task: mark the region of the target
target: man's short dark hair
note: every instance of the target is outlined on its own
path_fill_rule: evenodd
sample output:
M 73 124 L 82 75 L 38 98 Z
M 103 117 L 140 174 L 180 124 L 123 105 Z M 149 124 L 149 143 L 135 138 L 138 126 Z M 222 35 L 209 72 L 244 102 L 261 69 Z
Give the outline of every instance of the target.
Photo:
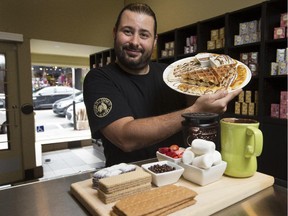
M 117 32 L 119 25 L 121 17 L 124 11 L 128 10 L 133 12 L 145 14 L 149 16 L 153 17 L 154 21 L 154 36 L 156 36 L 157 32 L 157 21 L 156 16 L 154 12 L 147 4 L 139 3 L 133 3 L 126 5 L 121 11 L 119 14 L 115 24 L 115 28 Z

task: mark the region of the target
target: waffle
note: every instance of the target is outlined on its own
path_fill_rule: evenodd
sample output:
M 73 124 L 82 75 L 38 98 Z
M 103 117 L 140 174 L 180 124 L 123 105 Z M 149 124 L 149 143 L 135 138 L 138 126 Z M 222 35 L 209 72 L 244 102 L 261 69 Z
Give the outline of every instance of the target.
M 174 212 L 196 203 L 195 196 L 198 194 L 194 191 L 182 186 L 171 185 L 167 185 L 159 188 L 148 191 L 122 199 L 115 204 L 112 209 L 111 215 L 120 215 L 118 216 L 127 215 L 136 216 L 147 215 L 151 216 L 155 215 L 166 215 Z
M 182 64 L 177 65 L 175 69 L 174 67 L 173 73 L 175 77 L 181 77 L 182 75 L 194 70 L 201 69 L 200 64 L 199 62 L 192 60 L 188 62 L 186 62 Z
M 217 75 L 217 78 L 219 82 L 220 86 L 222 86 L 226 88 L 230 87 L 229 86 L 236 77 L 237 75 L 236 64 L 231 64 L 229 65 L 225 65 L 218 67 L 213 67 L 213 70 L 216 77 Z
M 185 83 L 200 86 L 207 86 L 205 87 L 215 86 L 219 85 L 219 82 L 216 77 L 212 68 L 205 68 L 201 69 L 198 69 L 187 73 L 182 75 L 182 82 Z
M 173 71 L 174 78 L 178 78 L 178 82 L 180 83 L 177 87 L 180 91 L 190 93 L 188 94 L 200 95 L 214 93 L 221 89 L 231 89 L 230 86 L 236 79 L 238 70 L 237 67 L 237 61 L 226 55 L 210 54 L 210 66 L 206 67 L 201 67 L 200 62 L 195 58 L 188 62 L 183 63 L 176 66 Z

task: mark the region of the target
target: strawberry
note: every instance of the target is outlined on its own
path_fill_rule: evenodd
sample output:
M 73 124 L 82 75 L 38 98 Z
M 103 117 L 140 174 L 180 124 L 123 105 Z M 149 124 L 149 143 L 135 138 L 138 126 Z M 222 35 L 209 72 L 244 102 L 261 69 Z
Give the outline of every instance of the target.
M 170 150 L 173 151 L 177 151 L 179 148 L 179 146 L 175 144 L 174 144 L 170 146 Z
M 168 147 L 162 147 L 158 149 L 159 152 L 163 154 L 167 154 L 165 153 L 170 152 L 170 148 Z
M 170 151 L 166 153 L 166 155 L 173 158 L 177 156 L 177 155 L 174 151 Z

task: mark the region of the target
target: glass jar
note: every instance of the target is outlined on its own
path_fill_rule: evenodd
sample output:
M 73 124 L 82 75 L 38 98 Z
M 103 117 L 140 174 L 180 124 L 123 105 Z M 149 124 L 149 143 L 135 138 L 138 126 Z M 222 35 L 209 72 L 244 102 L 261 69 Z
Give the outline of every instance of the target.
M 183 133 L 184 143 L 187 147 L 192 145 L 191 144 L 194 139 L 202 139 L 214 142 L 217 147 L 218 145 L 218 136 L 219 120 L 218 122 L 219 115 L 214 113 L 186 113 L 181 115 L 186 119 L 182 121 L 183 129 Z

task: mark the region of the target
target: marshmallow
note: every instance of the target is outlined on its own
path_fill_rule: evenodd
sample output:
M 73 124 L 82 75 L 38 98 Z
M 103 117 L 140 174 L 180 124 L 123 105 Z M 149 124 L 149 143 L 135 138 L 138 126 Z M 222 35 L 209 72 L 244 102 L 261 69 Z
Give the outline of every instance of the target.
M 215 150 L 212 154 L 213 154 L 213 165 L 217 165 L 221 163 L 222 159 L 221 153 L 220 152 Z
M 195 154 L 192 152 L 190 148 L 189 149 L 187 148 L 183 153 L 182 158 L 182 162 L 185 164 L 191 164 L 194 158 L 195 158 Z
M 212 167 L 214 160 L 213 153 L 209 153 L 199 156 L 195 157 L 192 163 L 192 165 L 203 169 L 210 169 L 208 168 Z
M 191 144 L 191 148 L 193 152 L 197 155 L 202 155 L 207 153 L 214 152 L 216 147 L 214 142 L 205 140 L 203 139 L 194 139 Z

